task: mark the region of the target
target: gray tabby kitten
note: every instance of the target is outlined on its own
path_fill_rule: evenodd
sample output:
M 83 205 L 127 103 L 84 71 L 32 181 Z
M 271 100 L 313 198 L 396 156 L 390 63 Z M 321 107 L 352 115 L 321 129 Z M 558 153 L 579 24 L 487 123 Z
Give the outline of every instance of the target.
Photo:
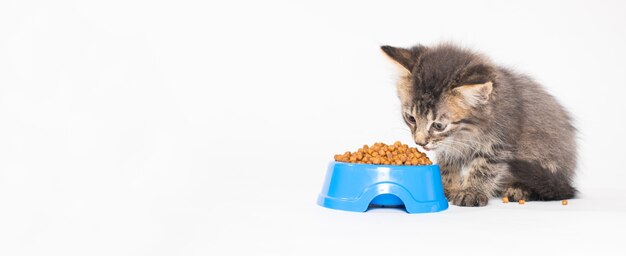
M 530 78 L 494 64 L 482 55 L 447 44 L 433 47 L 427 47 L 420 45 L 407 49 L 382 46 L 382 50 L 398 64 L 403 72 L 397 87 L 404 120 L 411 129 L 415 142 L 427 150 L 434 150 L 441 169 L 445 194 L 452 204 L 460 206 L 485 206 L 492 196 L 507 196 L 511 200 L 556 200 L 572 198 L 577 193 L 571 184 L 576 166 L 576 152 L 575 129 L 569 116 L 562 106 L 537 83 Z

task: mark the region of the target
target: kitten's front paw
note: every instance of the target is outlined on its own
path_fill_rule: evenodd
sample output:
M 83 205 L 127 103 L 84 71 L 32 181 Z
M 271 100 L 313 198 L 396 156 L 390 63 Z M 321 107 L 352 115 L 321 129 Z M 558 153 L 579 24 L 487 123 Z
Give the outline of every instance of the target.
M 504 197 L 506 197 L 511 201 L 528 200 L 530 196 L 531 192 L 529 190 L 521 188 L 522 187 L 513 186 L 509 187 L 502 193 Z
M 483 193 L 474 191 L 459 191 L 455 193 L 451 193 L 449 199 L 452 204 L 459 206 L 470 206 L 474 207 L 479 206 L 484 206 L 488 204 L 489 197 Z

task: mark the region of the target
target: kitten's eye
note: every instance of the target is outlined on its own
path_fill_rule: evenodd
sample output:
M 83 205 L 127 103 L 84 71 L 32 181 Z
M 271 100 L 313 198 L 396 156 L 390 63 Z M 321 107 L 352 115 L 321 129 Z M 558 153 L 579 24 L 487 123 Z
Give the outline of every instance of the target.
M 432 123 L 432 128 L 438 131 L 441 131 L 445 129 L 445 126 L 442 124 L 437 122 L 433 122 L 435 123 Z
M 410 115 L 406 114 L 405 115 L 405 116 L 409 123 L 414 124 L 415 124 L 416 121 L 414 117 Z

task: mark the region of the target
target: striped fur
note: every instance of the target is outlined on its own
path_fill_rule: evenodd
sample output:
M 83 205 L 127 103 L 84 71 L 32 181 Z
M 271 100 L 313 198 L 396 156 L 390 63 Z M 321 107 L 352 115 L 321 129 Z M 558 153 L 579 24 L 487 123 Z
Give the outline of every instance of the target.
M 428 150 L 434 150 L 438 161 L 442 168 L 442 178 L 447 196 L 451 203 L 461 206 L 484 206 L 491 196 L 507 196 L 515 200 L 559 200 L 573 197 L 577 191 L 572 185 L 576 164 L 575 129 L 567 111 L 536 82 L 526 76 L 496 65 L 484 56 L 448 43 L 432 47 L 418 46 L 408 49 L 385 46 L 381 49 L 401 67 L 402 75 L 398 83 L 397 89 L 402 107 L 402 116 L 412 132 L 415 142 Z

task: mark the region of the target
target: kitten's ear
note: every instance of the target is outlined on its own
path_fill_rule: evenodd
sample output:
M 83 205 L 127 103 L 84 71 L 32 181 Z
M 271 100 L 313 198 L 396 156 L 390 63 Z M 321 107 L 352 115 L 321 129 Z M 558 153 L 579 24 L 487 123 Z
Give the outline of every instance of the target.
M 416 62 L 416 57 L 413 51 L 408 49 L 392 47 L 393 46 L 381 46 L 382 51 L 389 57 L 394 61 L 399 64 L 408 71 L 411 72 L 412 69 Z
M 486 103 L 489 99 L 490 96 L 493 89 L 493 83 L 490 81 L 482 84 L 478 84 L 464 85 L 453 89 L 453 93 L 458 96 L 460 96 L 463 101 L 469 106 L 474 107 Z

